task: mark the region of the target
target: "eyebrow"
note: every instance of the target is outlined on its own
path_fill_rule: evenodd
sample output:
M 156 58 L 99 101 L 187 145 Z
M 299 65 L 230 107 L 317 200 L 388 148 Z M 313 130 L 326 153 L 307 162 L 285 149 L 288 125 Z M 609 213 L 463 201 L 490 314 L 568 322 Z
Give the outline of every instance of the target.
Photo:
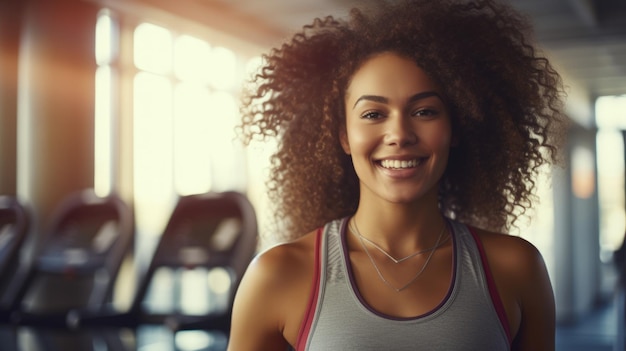
M 353 107 L 353 110 L 359 102 L 364 101 L 370 101 L 387 104 L 389 101 L 389 99 L 383 96 L 373 95 L 361 95 L 356 101 Z M 443 101 L 442 97 L 437 92 L 431 91 L 425 91 L 427 92 L 422 92 L 414 95 L 409 98 L 408 102 L 411 103 L 415 102 L 419 100 L 434 96 L 438 97 L 439 99 Z

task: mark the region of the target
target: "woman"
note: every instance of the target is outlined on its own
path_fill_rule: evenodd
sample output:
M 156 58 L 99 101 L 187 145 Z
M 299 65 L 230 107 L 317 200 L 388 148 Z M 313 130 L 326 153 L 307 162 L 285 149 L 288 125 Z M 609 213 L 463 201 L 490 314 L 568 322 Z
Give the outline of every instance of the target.
M 537 248 L 518 237 L 503 234 L 531 204 L 533 187 L 539 167 L 557 160 L 558 127 L 565 123 L 560 101 L 562 89 L 559 76 L 529 43 L 527 22 L 512 10 L 492 1 L 444 1 L 414 0 L 382 6 L 371 13 L 354 10 L 346 23 L 330 17 L 313 22 L 286 44 L 265 56 L 265 64 L 245 105 L 243 131 L 248 141 L 257 137 L 279 136 L 279 150 L 274 157 L 270 196 L 275 202 L 285 242 L 261 253 L 250 266 L 238 290 L 233 312 L 229 350 L 403 350 L 554 350 L 554 299 L 546 270 Z

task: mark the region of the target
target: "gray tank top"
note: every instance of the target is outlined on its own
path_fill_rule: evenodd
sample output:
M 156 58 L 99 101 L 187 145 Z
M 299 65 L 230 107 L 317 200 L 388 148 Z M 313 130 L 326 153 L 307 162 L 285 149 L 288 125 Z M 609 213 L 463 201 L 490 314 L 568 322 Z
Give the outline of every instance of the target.
M 362 298 L 354 282 L 345 243 L 347 218 L 331 221 L 318 231 L 317 257 L 315 280 L 305 319 L 301 327 L 296 350 L 303 351 L 353 350 L 358 351 L 376 350 L 481 351 L 510 350 L 510 345 L 508 325 L 502 304 L 496 290 L 479 240 L 466 225 L 450 220 L 448 224 L 452 235 L 454 251 L 454 272 L 451 286 L 447 295 L 440 305 L 428 313 L 412 318 L 400 318 L 384 315 L 371 308 Z

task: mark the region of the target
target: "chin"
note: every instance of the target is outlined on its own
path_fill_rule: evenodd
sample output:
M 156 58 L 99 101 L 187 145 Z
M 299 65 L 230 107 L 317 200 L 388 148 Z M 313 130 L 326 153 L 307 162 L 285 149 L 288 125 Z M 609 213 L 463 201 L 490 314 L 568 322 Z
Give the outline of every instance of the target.
M 405 204 L 412 204 L 418 202 L 423 199 L 424 199 L 424 194 L 418 194 L 412 195 L 408 194 L 404 193 L 406 194 L 399 194 L 395 196 L 389 196 L 389 195 L 385 197 L 387 201 L 396 204 L 400 205 Z
M 424 191 L 417 189 L 413 187 L 404 191 L 397 189 L 395 191 L 391 191 L 381 196 L 391 203 L 400 205 L 403 204 L 413 204 L 426 201 L 427 202 L 433 200 L 433 198 L 436 203 L 438 201 L 437 197 L 438 189 L 436 186 Z

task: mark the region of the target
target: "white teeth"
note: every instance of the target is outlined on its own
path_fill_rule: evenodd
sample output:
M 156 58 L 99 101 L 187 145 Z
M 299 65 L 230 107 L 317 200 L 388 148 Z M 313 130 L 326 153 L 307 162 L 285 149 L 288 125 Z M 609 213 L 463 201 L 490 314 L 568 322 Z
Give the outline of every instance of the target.
M 392 169 L 402 169 L 416 167 L 419 163 L 420 162 L 416 159 L 412 159 L 414 160 L 382 160 L 381 162 L 381 166 L 385 168 Z

